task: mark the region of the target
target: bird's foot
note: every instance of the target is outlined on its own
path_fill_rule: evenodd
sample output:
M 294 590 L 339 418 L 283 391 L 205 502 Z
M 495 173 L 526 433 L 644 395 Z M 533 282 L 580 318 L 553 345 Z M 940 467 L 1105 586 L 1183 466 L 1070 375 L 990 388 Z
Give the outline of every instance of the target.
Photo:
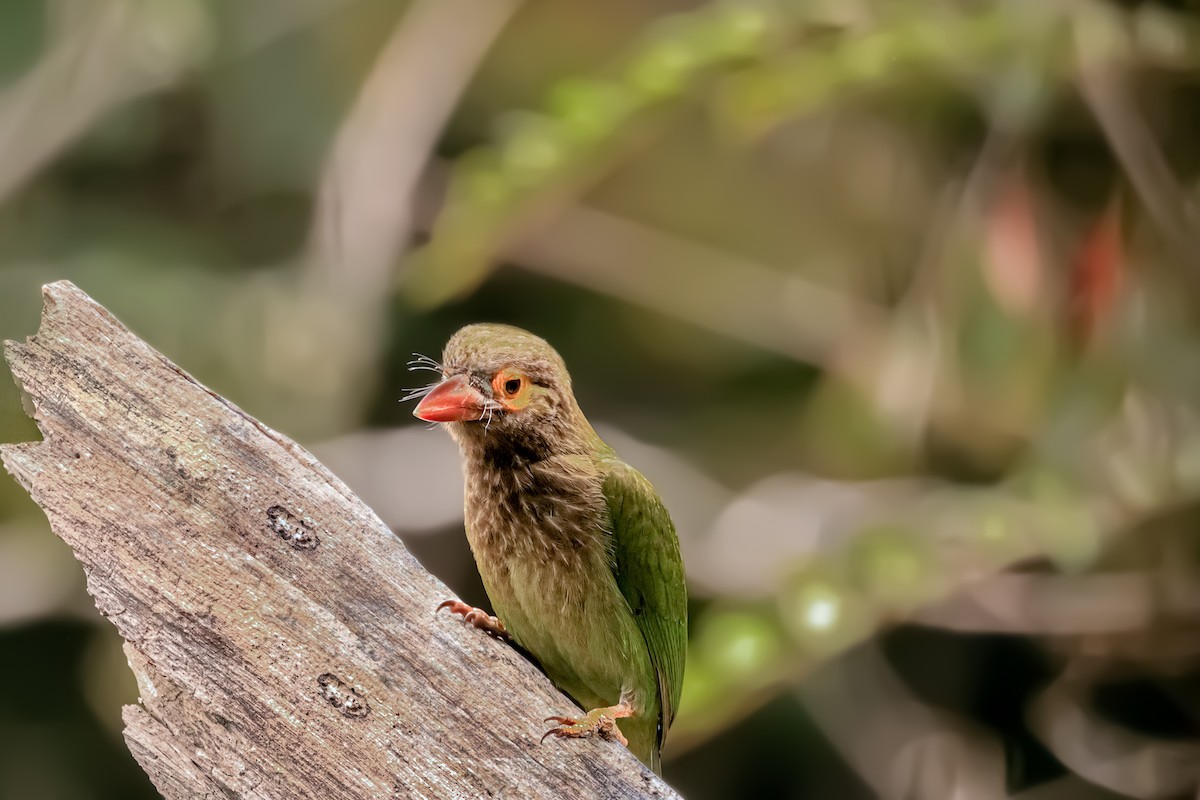
M 580 718 L 557 716 L 552 716 L 545 719 L 546 723 L 552 721 L 559 723 L 556 727 L 549 730 L 543 735 L 541 742 L 551 735 L 562 738 L 578 738 L 587 737 L 598 733 L 602 738 L 615 740 L 628 747 L 628 742 L 617 726 L 616 719 L 633 716 L 634 711 L 628 703 L 623 702 L 616 705 L 593 709 Z
M 448 600 L 440 603 L 435 612 L 447 608 L 454 614 L 460 615 L 464 621 L 481 630 L 495 637 L 505 641 L 511 640 L 511 636 L 501 622 L 494 616 L 489 615 L 483 610 L 456 600 Z

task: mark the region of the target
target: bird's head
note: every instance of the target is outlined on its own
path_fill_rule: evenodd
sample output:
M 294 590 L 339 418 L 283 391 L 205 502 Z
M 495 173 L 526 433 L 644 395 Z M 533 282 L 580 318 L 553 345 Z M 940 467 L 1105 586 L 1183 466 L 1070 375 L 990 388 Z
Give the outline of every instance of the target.
M 468 325 L 454 334 L 445 346 L 441 364 L 436 366 L 442 374 L 441 381 L 417 393 L 424 395 L 412 413 L 424 421 L 446 423 L 452 435 L 463 444 L 472 443 L 531 451 L 534 456 L 570 448 L 588 427 L 573 397 L 569 375 L 561 357 L 545 340 L 517 327 L 488 323 Z

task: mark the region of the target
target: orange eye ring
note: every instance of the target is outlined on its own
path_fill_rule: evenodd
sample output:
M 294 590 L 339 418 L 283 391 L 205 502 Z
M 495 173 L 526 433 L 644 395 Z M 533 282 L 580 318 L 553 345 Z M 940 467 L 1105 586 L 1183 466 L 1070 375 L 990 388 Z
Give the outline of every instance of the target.
M 494 375 L 491 383 L 495 398 L 512 410 L 523 407 L 529 385 L 529 381 L 525 376 L 515 370 L 506 368 L 499 371 Z

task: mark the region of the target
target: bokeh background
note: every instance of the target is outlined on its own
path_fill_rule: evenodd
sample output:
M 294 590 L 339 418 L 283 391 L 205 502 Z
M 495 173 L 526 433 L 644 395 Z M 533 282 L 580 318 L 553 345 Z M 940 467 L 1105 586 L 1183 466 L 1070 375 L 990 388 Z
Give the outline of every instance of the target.
M 509 321 L 545 335 L 567 358 L 582 405 L 607 438 L 658 485 L 679 525 L 691 592 L 691 646 L 682 707 L 666 753 L 665 777 L 688 798 L 1194 798 L 1200 778 L 1200 233 L 1195 208 L 1200 156 L 1200 11 L 1196 3 L 1099 0 L 123 0 L 3 0 L 0 4 L 0 337 L 21 339 L 37 329 L 40 284 L 68 277 L 207 385 L 312 449 L 368 501 L 430 569 L 473 603 L 486 604 L 462 532 L 457 454 L 444 434 L 424 429 L 396 399 L 428 376 L 406 369 L 414 351 L 436 357 L 447 336 L 467 321 Z M 0 798 L 21 800 L 155 797 L 120 740 L 119 706 L 137 699 L 114 630 L 93 611 L 79 567 L 14 481 L 2 477 L 0 501 Z M 0 442 L 38 437 L 4 368 L 0 366 Z

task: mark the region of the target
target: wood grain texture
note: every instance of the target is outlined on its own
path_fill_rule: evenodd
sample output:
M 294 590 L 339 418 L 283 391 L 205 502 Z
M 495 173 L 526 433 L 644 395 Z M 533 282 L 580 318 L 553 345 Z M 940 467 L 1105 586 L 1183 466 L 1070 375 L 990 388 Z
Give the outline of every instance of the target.
M 13 373 L 31 398 L 44 442 L 3 446 L 3 463 L 45 511 L 56 534 L 69 544 L 82 565 L 98 609 L 116 625 L 140 687 L 141 704 L 125 708 L 125 740 L 165 798 L 598 798 L 678 797 L 618 744 L 596 739 L 539 743 L 544 717 L 576 710 L 539 672 L 508 646 L 433 610 L 450 592 L 420 566 L 382 521 L 306 451 L 205 388 L 133 334 L 76 287 L 66 282 L 47 285 L 41 328 L 27 343 L 5 345 Z

